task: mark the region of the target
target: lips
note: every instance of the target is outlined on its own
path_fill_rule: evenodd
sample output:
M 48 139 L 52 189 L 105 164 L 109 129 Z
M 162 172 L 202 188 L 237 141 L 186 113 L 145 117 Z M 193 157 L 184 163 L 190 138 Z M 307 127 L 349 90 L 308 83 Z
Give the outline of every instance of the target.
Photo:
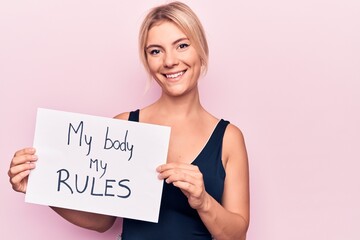
M 183 75 L 186 71 L 187 70 L 183 70 L 183 71 L 173 73 L 163 74 L 166 78 L 171 79 L 175 79 Z

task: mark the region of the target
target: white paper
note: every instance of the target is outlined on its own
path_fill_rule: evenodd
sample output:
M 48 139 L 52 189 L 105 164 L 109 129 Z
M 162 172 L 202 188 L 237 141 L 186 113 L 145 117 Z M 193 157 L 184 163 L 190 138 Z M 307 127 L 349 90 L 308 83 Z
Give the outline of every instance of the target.
M 154 222 L 158 221 L 163 182 L 157 178 L 156 167 L 166 162 L 170 133 L 169 127 L 73 113 L 44 109 L 38 109 L 34 141 L 34 146 L 39 159 L 36 163 L 36 168 L 30 173 L 25 202 L 59 207 Z

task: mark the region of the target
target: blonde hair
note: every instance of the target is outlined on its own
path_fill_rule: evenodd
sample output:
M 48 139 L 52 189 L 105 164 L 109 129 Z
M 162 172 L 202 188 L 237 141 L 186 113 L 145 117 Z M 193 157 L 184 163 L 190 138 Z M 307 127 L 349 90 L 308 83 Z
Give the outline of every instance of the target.
M 150 72 L 147 60 L 147 55 L 145 50 L 146 46 L 146 43 L 149 31 L 154 25 L 162 21 L 168 21 L 173 23 L 179 27 L 189 39 L 193 45 L 199 55 L 202 62 L 202 74 L 206 73 L 208 64 L 208 59 L 209 51 L 207 42 L 204 30 L 202 25 L 200 21 L 196 15 L 186 4 L 179 2 L 175 1 L 167 4 L 161 5 L 150 10 L 144 19 L 140 28 L 139 35 L 139 50 L 140 58 L 145 68 L 150 76 Z

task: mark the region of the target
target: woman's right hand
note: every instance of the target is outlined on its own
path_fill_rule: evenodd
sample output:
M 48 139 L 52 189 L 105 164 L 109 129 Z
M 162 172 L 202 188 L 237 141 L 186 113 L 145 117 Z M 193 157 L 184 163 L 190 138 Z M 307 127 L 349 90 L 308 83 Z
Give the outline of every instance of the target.
M 28 178 L 30 171 L 35 168 L 35 163 L 38 159 L 36 155 L 35 154 L 36 150 L 33 148 L 25 148 L 20 150 L 19 150 L 15 153 L 13 158 L 12 159 L 8 173 L 12 187 L 15 191 L 25 193 L 27 188 Z

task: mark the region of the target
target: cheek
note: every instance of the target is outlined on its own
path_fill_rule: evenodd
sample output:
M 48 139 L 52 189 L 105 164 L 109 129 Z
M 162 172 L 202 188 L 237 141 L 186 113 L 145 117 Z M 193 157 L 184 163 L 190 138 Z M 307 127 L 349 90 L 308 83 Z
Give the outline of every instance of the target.
M 157 75 L 158 71 L 159 73 L 157 65 L 152 61 L 147 61 L 148 69 L 149 67 L 149 72 L 151 76 L 155 81 L 159 82 Z
M 202 65 L 202 60 L 201 62 L 200 56 L 199 56 L 194 48 L 192 48 L 190 52 L 189 50 L 183 57 L 184 58 L 184 62 L 188 62 L 189 65 L 191 65 L 196 68 Z
M 149 68 L 150 72 L 153 73 L 157 72 L 161 65 L 160 59 L 148 59 L 147 63 Z

